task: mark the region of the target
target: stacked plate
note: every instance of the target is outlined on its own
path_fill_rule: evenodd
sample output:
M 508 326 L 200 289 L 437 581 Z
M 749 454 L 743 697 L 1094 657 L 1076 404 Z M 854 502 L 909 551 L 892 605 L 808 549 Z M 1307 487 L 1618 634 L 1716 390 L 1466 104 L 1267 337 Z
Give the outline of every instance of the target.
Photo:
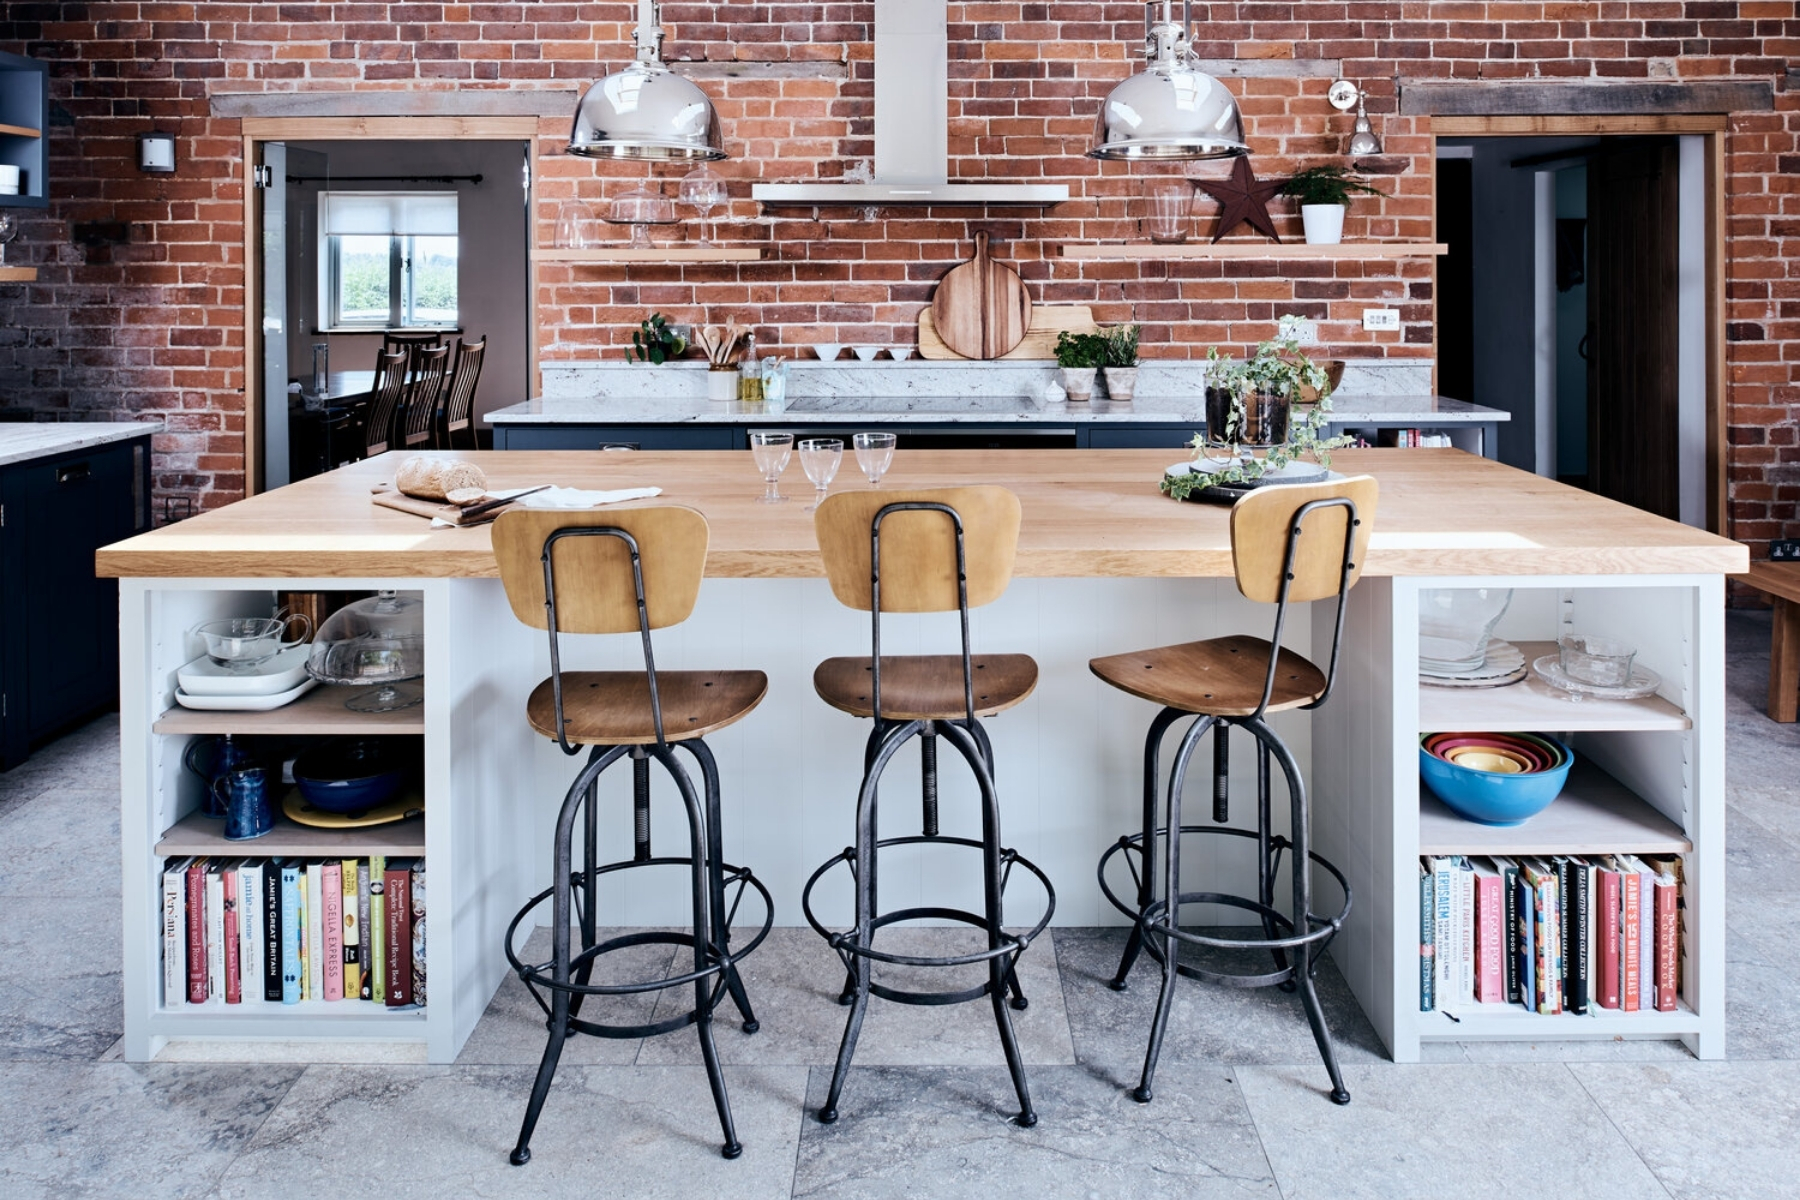
M 247 670 L 237 670 L 221 665 L 206 655 L 178 669 L 175 698 L 178 704 L 193 709 L 222 711 L 265 711 L 279 708 L 297 699 L 317 685 L 305 670 L 310 646 L 300 645 L 283 650 L 273 658 Z
M 1474 668 L 1460 670 L 1435 664 L 1425 659 L 1420 659 L 1419 676 L 1421 684 L 1442 687 L 1479 688 L 1504 686 L 1526 678 L 1527 668 L 1523 653 L 1511 643 L 1499 638 L 1492 638 L 1488 643 L 1482 664 Z

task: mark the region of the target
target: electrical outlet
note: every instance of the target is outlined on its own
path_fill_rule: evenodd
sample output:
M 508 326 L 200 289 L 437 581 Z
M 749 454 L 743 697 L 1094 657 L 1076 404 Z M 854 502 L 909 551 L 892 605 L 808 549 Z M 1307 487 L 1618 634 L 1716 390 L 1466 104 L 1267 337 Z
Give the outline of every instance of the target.
M 1800 539 L 1777 539 L 1769 542 L 1769 561 L 1800 561 Z
M 1367 331 L 1398 331 L 1400 327 L 1400 318 L 1398 310 L 1386 308 L 1364 309 L 1363 316 L 1363 328 Z
M 1291 328 L 1297 342 L 1302 345 L 1319 345 L 1317 322 L 1312 320 L 1296 320 L 1291 323 Z

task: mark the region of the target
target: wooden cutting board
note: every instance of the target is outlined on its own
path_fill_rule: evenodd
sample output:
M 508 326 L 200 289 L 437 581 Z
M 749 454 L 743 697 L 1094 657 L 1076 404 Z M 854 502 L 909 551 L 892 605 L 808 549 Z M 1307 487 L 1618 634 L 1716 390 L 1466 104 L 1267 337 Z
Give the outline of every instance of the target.
M 1032 301 L 1019 274 L 1009 265 L 994 261 L 989 255 L 987 233 L 976 233 L 974 258 L 953 268 L 940 282 L 933 296 L 932 312 L 939 337 L 952 350 L 964 358 L 989 360 L 1003 357 L 1020 344 L 1031 326 Z
M 1005 360 L 1054 360 L 1054 344 L 1060 332 L 1091 333 L 1099 330 L 1090 307 L 1084 306 L 1059 305 L 1055 306 L 1035 306 L 1032 310 L 1031 327 L 1018 345 L 1000 357 Z M 919 313 L 919 348 L 922 359 L 941 361 L 960 361 L 967 359 L 946 345 L 937 330 L 932 310 L 928 308 Z

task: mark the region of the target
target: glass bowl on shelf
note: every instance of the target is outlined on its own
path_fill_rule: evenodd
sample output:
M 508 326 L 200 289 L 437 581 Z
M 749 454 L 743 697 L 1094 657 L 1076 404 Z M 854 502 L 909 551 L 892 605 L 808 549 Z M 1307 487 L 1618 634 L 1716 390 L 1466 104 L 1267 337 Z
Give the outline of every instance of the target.
M 607 219 L 610 223 L 629 225 L 632 231 L 630 248 L 654 248 L 655 244 L 649 235 L 648 226 L 674 223 L 676 219 L 674 203 L 657 191 L 641 186 L 616 196 L 610 206 Z
M 1480 668 L 1484 663 L 1492 631 L 1509 607 L 1513 592 L 1511 588 L 1439 588 L 1421 590 L 1419 594 L 1419 668 L 1424 673 L 1451 675 Z
M 346 702 L 345 708 L 360 712 L 392 712 L 419 704 L 424 696 L 421 686 L 406 686 L 424 675 L 423 602 L 391 591 L 384 591 L 340 609 L 325 621 L 315 637 L 307 663 L 307 674 L 322 683 L 365 688 Z

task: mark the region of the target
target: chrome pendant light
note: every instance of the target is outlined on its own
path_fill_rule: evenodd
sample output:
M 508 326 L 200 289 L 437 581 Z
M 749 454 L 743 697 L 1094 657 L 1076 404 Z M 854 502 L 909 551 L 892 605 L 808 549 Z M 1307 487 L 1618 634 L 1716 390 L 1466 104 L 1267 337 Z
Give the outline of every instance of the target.
M 658 0 L 638 0 L 638 24 L 634 32 L 636 60 L 588 88 L 577 109 L 568 152 L 576 156 L 660 160 L 716 160 L 726 158 L 719 119 L 710 99 L 696 84 L 668 70 L 660 58 L 662 36 Z
M 1090 157 L 1118 160 L 1198 160 L 1247 154 L 1238 105 L 1220 81 L 1196 68 L 1190 44 L 1191 0 L 1184 0 L 1185 21 L 1175 21 L 1173 0 L 1150 0 L 1146 5 L 1146 69 L 1117 85 L 1103 103 L 1096 123 L 1095 146 L 1087 153 Z M 1153 14 L 1160 5 L 1160 21 Z

